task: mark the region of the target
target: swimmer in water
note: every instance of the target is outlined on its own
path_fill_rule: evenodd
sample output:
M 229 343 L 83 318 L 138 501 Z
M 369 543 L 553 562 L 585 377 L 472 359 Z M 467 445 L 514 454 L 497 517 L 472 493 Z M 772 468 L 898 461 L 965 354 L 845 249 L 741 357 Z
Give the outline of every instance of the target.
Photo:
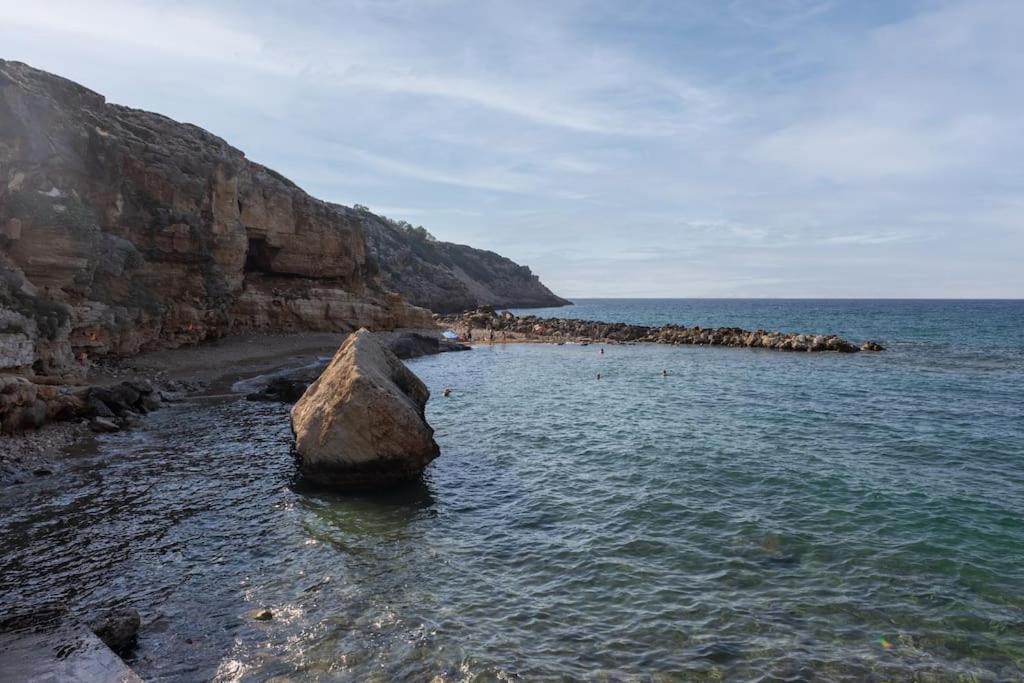
M 452 389 L 445 387 L 442 393 L 444 397 L 449 397 L 451 394 Z
M 604 350 L 602 347 L 600 350 L 600 354 L 602 355 L 604 354 Z
M 668 375 L 667 369 L 663 369 L 662 374 L 663 377 L 667 377 Z
M 601 373 L 597 373 L 597 380 L 600 380 L 601 378 Z

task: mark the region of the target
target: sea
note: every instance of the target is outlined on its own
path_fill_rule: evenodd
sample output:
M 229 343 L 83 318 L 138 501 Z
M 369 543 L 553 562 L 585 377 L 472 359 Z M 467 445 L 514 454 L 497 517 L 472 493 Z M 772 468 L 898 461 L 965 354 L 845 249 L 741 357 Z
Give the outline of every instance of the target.
M 337 495 L 309 488 L 295 475 L 287 406 L 224 397 L 179 402 L 150 415 L 140 429 L 100 437 L 56 475 L 5 489 L 0 497 L 0 610 L 27 610 L 60 603 L 76 614 L 122 603 L 139 609 L 143 624 L 132 666 L 146 681 L 623 681 L 1024 681 L 1024 301 L 586 299 L 566 308 L 516 312 L 657 325 L 666 323 L 838 334 L 852 341 L 877 340 L 887 349 L 879 353 L 801 353 L 698 346 L 537 344 L 483 346 L 408 362 L 434 393 L 426 410 L 442 452 L 418 485 L 382 495 Z M 274 612 L 269 622 L 250 618 L 261 607 Z

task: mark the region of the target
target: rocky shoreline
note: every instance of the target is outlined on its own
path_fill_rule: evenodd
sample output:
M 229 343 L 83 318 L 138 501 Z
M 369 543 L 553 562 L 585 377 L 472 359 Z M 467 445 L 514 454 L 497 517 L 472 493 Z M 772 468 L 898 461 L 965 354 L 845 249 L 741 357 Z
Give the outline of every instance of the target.
M 145 415 L 165 405 L 208 390 L 228 387 L 250 400 L 296 401 L 325 368 L 331 355 L 345 339 L 345 334 L 311 333 L 300 335 L 253 335 L 119 359 L 110 359 L 92 368 L 87 379 L 80 384 L 39 383 L 53 380 L 0 374 L 0 485 L 14 484 L 58 472 L 62 453 L 96 433 L 114 432 L 138 426 Z M 467 346 L 440 337 L 440 330 L 424 328 L 375 332 L 374 336 L 399 358 L 405 359 L 445 352 L 467 350 Z M 256 377 L 243 382 L 233 381 L 240 377 Z
M 854 353 L 860 351 L 883 351 L 883 347 L 875 341 L 865 341 L 859 346 L 833 334 L 809 334 L 760 330 L 751 331 L 736 327 L 706 328 L 670 324 L 658 327 L 563 318 L 544 318 L 532 315 L 518 316 L 506 311 L 501 313 L 490 307 L 456 315 L 434 316 L 437 322 L 458 333 L 469 342 L 513 342 L 536 341 L 556 343 L 653 343 L 679 345 L 700 345 L 757 348 L 777 351 Z

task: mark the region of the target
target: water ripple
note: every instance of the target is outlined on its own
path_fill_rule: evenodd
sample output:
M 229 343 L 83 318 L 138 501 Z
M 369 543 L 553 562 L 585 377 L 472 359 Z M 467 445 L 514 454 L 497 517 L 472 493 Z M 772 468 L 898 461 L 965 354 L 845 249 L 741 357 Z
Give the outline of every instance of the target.
M 126 594 L 145 618 L 136 669 L 148 680 L 370 680 L 619 679 L 643 675 L 665 680 L 1021 680 L 1024 663 L 1024 494 L 1021 367 L 931 374 L 895 349 L 884 363 L 837 356 L 807 357 L 710 348 L 612 347 L 601 357 L 592 346 L 491 348 L 418 360 L 413 367 L 436 393 L 427 410 L 444 452 L 418 487 L 383 496 L 339 497 L 305 489 L 295 479 L 285 407 L 236 401 L 181 404 L 151 415 L 143 430 L 102 438 L 95 454 L 83 454 L 67 476 L 12 489 L 0 515 L 0 599 L 8 610 L 59 600 L 81 609 L 109 603 Z M 276 614 L 271 622 L 253 622 L 246 612 L 266 605 Z

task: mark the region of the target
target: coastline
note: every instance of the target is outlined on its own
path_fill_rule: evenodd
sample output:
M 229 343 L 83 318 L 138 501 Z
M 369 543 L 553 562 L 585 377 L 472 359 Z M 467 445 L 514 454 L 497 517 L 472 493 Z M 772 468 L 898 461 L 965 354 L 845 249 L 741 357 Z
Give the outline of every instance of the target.
M 456 315 L 435 316 L 435 320 L 460 335 L 460 340 L 469 343 L 525 342 L 594 344 L 633 343 L 652 343 L 673 345 L 720 346 L 790 352 L 820 352 L 851 353 L 884 351 L 884 346 L 868 339 L 857 345 L 834 334 L 828 334 L 748 330 L 737 327 L 706 328 L 671 324 L 656 327 L 634 324 L 564 318 L 543 318 L 531 315 L 517 316 L 507 311 L 500 313 L 489 307 Z
M 165 400 L 178 400 L 189 397 L 231 392 L 231 385 L 240 380 L 306 366 L 334 354 L 349 333 L 283 333 L 279 334 L 235 335 L 191 346 L 143 353 L 125 358 L 104 359 L 89 369 L 86 381 L 79 389 L 85 391 L 93 387 L 113 386 L 122 382 L 151 383 L 163 394 Z M 60 470 L 61 462 L 70 451 L 86 446 L 94 436 L 86 417 L 47 422 L 35 429 L 0 435 L 0 486 L 15 485 L 36 477 L 53 475 Z M 439 334 L 438 330 L 422 328 L 404 328 L 397 330 L 376 332 L 387 344 L 407 334 Z M 238 392 L 238 399 L 244 399 L 246 394 Z
M 433 652 L 464 636 L 480 655 L 479 671 L 505 659 L 472 629 L 428 637 L 429 653 L 415 659 L 379 643 L 377 631 L 348 625 L 378 622 L 385 607 L 373 600 L 399 583 L 426 586 L 421 593 L 399 594 L 392 634 L 407 638 L 406 623 L 423 623 L 440 600 L 470 614 L 515 613 L 517 603 L 493 594 L 486 570 L 507 557 L 484 542 L 493 529 L 508 536 L 511 554 L 533 558 L 507 577 L 509 596 L 542 586 L 548 565 L 572 586 L 572 566 L 614 556 L 613 579 L 629 582 L 634 554 L 657 551 L 666 569 L 654 564 L 655 580 L 670 582 L 674 568 L 691 561 L 735 566 L 735 581 L 787 582 L 809 574 L 806 568 L 828 562 L 822 583 L 853 563 L 866 582 L 890 580 L 893 572 L 850 532 L 843 538 L 851 552 L 834 551 L 797 534 L 832 534 L 828 505 L 857 508 L 865 490 L 887 492 L 891 476 L 916 491 L 937 485 L 906 462 L 930 464 L 970 418 L 923 439 L 901 460 L 897 442 L 915 434 L 921 409 L 935 415 L 949 397 L 921 392 L 938 382 L 918 372 L 898 345 L 893 356 L 858 358 L 681 348 L 605 340 L 580 349 L 574 341 L 509 335 L 507 352 L 487 353 L 487 336 L 474 333 L 478 353 L 450 359 L 429 359 L 411 367 L 438 396 L 430 411 L 431 424 L 442 434 L 444 454 L 426 475 L 424 487 L 384 499 L 325 495 L 292 486 L 287 405 L 249 405 L 239 391 L 225 396 L 234 376 L 302 364 L 333 346 L 335 339 L 296 335 L 230 338 L 212 346 L 216 359 L 196 347 L 127 359 L 109 372 L 113 380 L 148 372 L 211 382 L 184 402 L 146 418 L 140 433 L 97 438 L 96 479 L 105 483 L 93 493 L 88 485 L 93 466 L 72 455 L 59 475 L 8 490 L 12 503 L 50 527 L 79 513 L 58 507 L 63 496 L 83 503 L 91 521 L 78 538 L 125 542 L 126 560 L 106 570 L 88 547 L 56 554 L 89 563 L 83 577 L 129 577 L 73 603 L 73 616 L 123 599 L 144 616 L 135 670 L 145 676 L 193 658 L 211 672 L 234 639 L 244 643 L 237 658 L 259 676 L 274 673 L 277 663 L 264 664 L 259 643 L 289 643 L 327 618 L 319 606 L 330 605 L 341 626 L 337 648 L 387 658 L 393 678 L 445 668 L 446 660 Z M 738 624 L 737 649 L 758 626 L 745 618 L 771 609 L 772 590 L 747 591 L 742 611 L 723 606 L 695 583 L 684 599 L 707 600 L 708 610 L 685 623 L 690 636 L 671 651 L 636 630 L 637 645 L 679 671 L 694 667 L 703 648 L 729 647 L 733 641 L 700 623 L 710 615 Z M 670 505 L 652 506 L 623 490 L 617 501 L 653 539 L 682 539 L 639 547 L 613 515 L 591 513 L 593 501 L 617 486 L 614 467 L 624 467 Z M 635 614 L 593 600 L 582 612 L 585 652 L 598 651 L 604 622 L 627 631 Z M 172 585 L 184 567 L 159 568 L 180 549 L 189 561 L 221 574 L 155 600 L 142 585 Z M 511 668 L 538 677 L 563 671 L 564 662 L 536 663 L 528 639 L 555 642 L 543 629 L 512 642 Z M 901 642 L 872 618 L 873 600 L 852 598 L 853 614 L 836 628 L 872 628 L 897 644 L 886 671 L 899 679 Z M 585 555 L 528 554 L 538 520 L 562 547 L 573 547 L 581 528 L 591 548 Z M 888 497 L 886 515 L 930 515 L 920 498 Z M 645 654 L 624 647 L 613 663 L 623 674 L 643 669 Z M 853 637 L 841 652 L 862 673 L 870 644 Z M 843 474 L 833 498 L 820 503 L 824 468 L 833 463 Z M 462 540 L 450 571 L 433 563 L 449 537 Z M 740 650 L 721 665 L 724 672 L 752 671 L 759 665 Z M 1017 394 L 990 392 L 975 414 L 990 414 Z M 28 557 L 48 562 L 48 544 L 28 538 Z M 396 556 L 415 558 L 377 579 L 380 562 Z M 251 564 L 268 573 L 237 594 L 230 588 L 252 573 Z M 156 528 L 182 544 L 168 548 L 145 540 Z M 750 504 L 774 527 L 743 526 Z M 892 416 L 899 420 L 884 444 L 871 438 Z M 815 586 L 794 596 L 801 608 L 814 610 Z M 284 644 L 276 653 L 283 668 L 301 666 Z M 645 591 L 640 608 L 657 611 L 661 596 Z M 995 390 L 1002 385 L 990 371 L 974 375 Z M 673 627 L 680 598 L 657 630 Z M 720 494 L 736 515 L 720 514 L 714 507 Z M 179 516 L 179 495 L 187 489 L 189 516 Z M 578 676 L 601 663 L 592 658 L 579 662 Z M 820 450 L 812 434 L 836 443 L 833 450 Z M 932 346 L 920 351 L 927 363 L 943 352 Z M 900 340 L 892 328 L 878 327 L 882 340 Z M 955 671 L 959 660 L 944 658 L 935 664 Z M 905 618 L 931 618 L 925 610 L 900 613 Z M 197 615 L 193 594 L 212 608 Z M 264 608 L 274 614 L 265 622 L 251 616 Z M 1000 446 L 987 463 L 1000 470 Z M 205 637 L 227 625 L 231 637 Z M 708 538 L 739 538 L 739 543 L 708 543 Z M 495 497 L 512 482 L 516 495 Z M 453 386 L 451 398 L 440 398 L 441 386 Z M 563 343 L 563 350 L 528 345 Z M 878 400 L 862 400 L 870 386 Z M 933 580 L 926 567 L 914 575 Z M 296 566 L 311 578 L 297 580 Z M 907 639 L 921 631 L 906 626 Z
M 121 383 L 153 385 L 160 400 L 174 400 L 190 395 L 232 391 L 232 384 L 247 378 L 298 371 L 305 375 L 316 369 L 318 362 L 334 354 L 349 333 L 312 332 L 235 335 L 172 349 L 146 352 L 122 358 L 102 358 L 88 370 L 85 382 L 71 389 L 86 398 L 92 388 L 113 386 Z M 445 327 L 459 332 L 461 341 L 473 347 L 500 344 L 624 344 L 643 343 L 713 345 L 787 351 L 854 353 L 858 351 L 880 351 L 883 347 L 869 340 L 858 346 L 834 335 L 817 335 L 743 330 L 739 328 L 708 329 L 670 325 L 658 327 L 562 318 L 541 318 L 533 315 L 517 316 L 487 307 L 457 315 L 434 315 L 435 328 L 405 328 L 374 332 L 388 345 L 397 344 L 402 337 L 436 338 L 443 344 L 452 344 L 440 336 Z M 0 484 L 16 483 L 33 476 L 52 475 L 62 455 L 91 434 L 87 415 L 43 423 L 38 428 L 0 437 Z M 418 348 L 403 357 L 434 353 L 444 349 Z
M 149 387 L 156 399 L 142 414 L 166 400 L 177 400 L 185 396 L 233 391 L 232 385 L 244 379 L 277 373 L 295 386 L 303 389 L 320 370 L 318 364 L 337 350 L 349 333 L 313 332 L 233 335 L 190 346 L 147 352 L 123 358 L 102 359 L 89 369 L 84 384 L 66 389 L 75 393 L 78 407 L 89 413 L 88 402 L 94 389 L 122 384 Z M 454 315 L 434 315 L 435 328 L 405 328 L 374 332 L 388 346 L 401 345 L 401 340 L 438 340 L 443 347 L 424 348 L 415 341 L 397 354 L 404 358 L 439 352 L 452 342 L 441 337 L 444 327 L 459 332 L 461 341 L 472 346 L 515 343 L 602 345 L 642 343 L 712 345 L 780 351 L 849 353 L 884 350 L 878 343 L 867 341 L 858 346 L 837 336 L 743 330 L 739 328 L 708 329 L 673 325 L 658 327 L 562 318 L 542 318 L 530 315 L 518 316 L 487 307 Z M 88 421 L 89 415 L 77 410 L 69 419 L 49 421 L 35 428 L 0 438 L 0 484 L 18 483 L 31 477 L 53 475 L 63 454 L 99 429 Z M 258 386 L 249 398 L 276 400 L 275 391 L 260 393 Z M 140 417 L 130 411 L 121 428 Z

